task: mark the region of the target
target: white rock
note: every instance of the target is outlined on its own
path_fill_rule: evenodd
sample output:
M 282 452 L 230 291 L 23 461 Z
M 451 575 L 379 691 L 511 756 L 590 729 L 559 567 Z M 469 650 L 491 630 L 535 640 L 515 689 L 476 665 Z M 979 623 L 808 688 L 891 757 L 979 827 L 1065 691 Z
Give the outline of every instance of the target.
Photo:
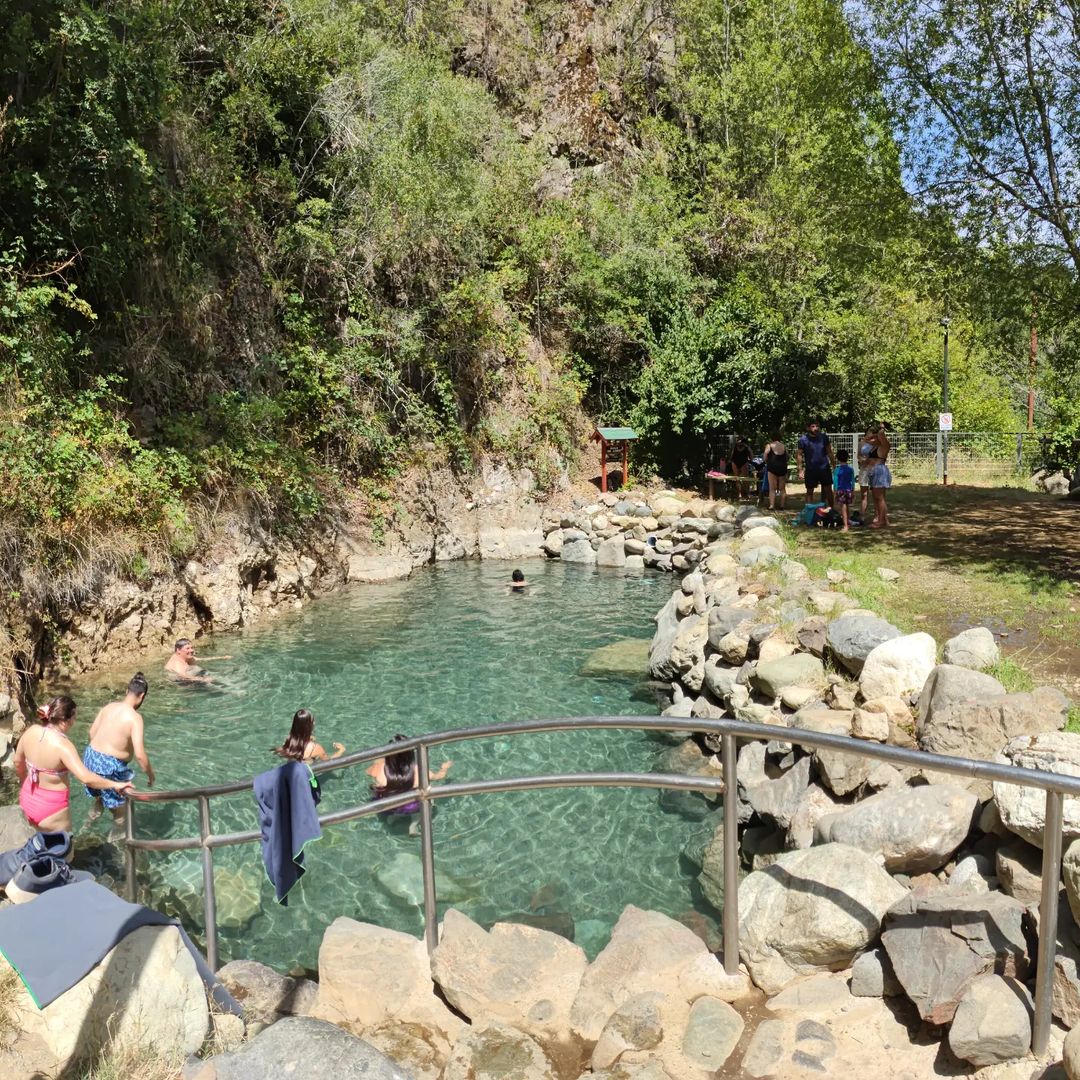
M 339 916 L 326 930 L 319 951 L 319 995 L 312 1015 L 361 1034 L 391 1020 L 401 1023 L 414 1023 L 437 1032 L 451 1044 L 466 1026 L 436 995 L 426 948 L 423 942 L 406 934 Z
M 977 626 L 964 631 L 945 642 L 943 657 L 945 663 L 973 669 L 980 670 L 995 664 L 1000 658 L 1000 651 L 992 633 L 987 627 Z
M 934 666 L 936 657 L 936 643 L 931 635 L 920 632 L 886 641 L 874 648 L 865 659 L 859 682 L 864 699 L 883 697 L 903 697 L 921 690 Z
M 783 540 L 775 530 L 766 526 L 759 526 L 744 533 L 742 537 L 742 552 L 757 548 L 769 548 L 782 553 L 785 546 Z

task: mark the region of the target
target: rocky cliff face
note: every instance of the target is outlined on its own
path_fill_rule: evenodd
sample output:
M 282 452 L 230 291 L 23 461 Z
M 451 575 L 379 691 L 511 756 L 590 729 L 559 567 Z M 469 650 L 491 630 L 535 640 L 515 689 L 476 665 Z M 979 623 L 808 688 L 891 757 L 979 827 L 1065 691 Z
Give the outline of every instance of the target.
M 395 489 L 396 508 L 386 521 L 355 508 L 324 522 L 304 538 L 276 536 L 238 513 L 226 519 L 196 556 L 176 563 L 169 571 L 141 579 L 110 574 L 98 586 L 45 620 L 27 613 L 18 635 L 30 645 L 31 662 L 19 665 L 32 676 L 74 674 L 163 652 L 176 637 L 240 629 L 351 582 L 375 582 L 405 576 L 420 564 L 469 557 L 520 559 L 542 555 L 542 509 L 529 471 L 515 472 L 502 465 L 487 464 L 466 480 L 443 468 L 407 476 Z

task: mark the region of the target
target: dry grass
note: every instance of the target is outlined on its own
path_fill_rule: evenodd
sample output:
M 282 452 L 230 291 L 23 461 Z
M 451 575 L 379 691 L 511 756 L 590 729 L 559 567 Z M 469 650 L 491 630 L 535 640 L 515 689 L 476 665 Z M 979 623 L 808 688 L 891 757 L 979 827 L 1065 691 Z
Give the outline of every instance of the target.
M 21 985 L 18 973 L 6 963 L 0 963 L 0 1051 L 6 1051 L 12 1047 L 21 1030 L 16 1013 L 16 1001 Z
M 161 1054 L 151 1048 L 137 1048 L 120 1046 L 106 1049 L 93 1064 L 80 1074 L 79 1080 L 176 1080 L 180 1077 L 184 1059 L 183 1055 L 171 1054 Z

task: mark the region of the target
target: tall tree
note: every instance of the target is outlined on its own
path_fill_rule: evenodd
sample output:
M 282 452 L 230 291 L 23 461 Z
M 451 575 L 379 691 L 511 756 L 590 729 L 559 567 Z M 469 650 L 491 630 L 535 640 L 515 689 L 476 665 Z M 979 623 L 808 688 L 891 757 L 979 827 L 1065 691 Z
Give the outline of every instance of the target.
M 1064 260 L 1080 272 L 1080 174 L 1077 169 L 1080 140 L 1080 4 L 1075 0 L 1012 0 L 1004 5 L 987 0 L 868 0 L 855 11 L 865 41 L 881 62 L 893 96 L 906 118 L 906 142 L 912 178 L 925 194 L 948 205 L 974 237 L 1029 242 L 1051 260 Z

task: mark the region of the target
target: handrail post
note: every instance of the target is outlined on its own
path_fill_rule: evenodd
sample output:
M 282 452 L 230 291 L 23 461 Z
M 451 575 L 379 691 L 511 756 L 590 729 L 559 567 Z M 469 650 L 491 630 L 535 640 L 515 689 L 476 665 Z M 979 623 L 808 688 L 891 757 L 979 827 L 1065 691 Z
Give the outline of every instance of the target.
M 738 862 L 738 836 L 736 742 L 735 735 L 725 733 L 722 737 L 722 764 L 724 784 L 723 826 L 724 834 L 724 851 L 723 855 L 724 879 L 722 924 L 723 938 L 723 960 L 725 971 L 730 975 L 737 975 L 739 963 Z
M 134 903 L 137 895 L 136 870 L 136 852 L 131 843 L 134 839 L 134 802 L 128 798 L 125 802 L 125 896 L 128 901 Z
M 430 798 L 430 777 L 428 747 L 422 743 L 417 749 L 417 779 L 420 798 L 421 854 L 423 877 L 424 923 L 425 939 L 429 955 L 433 953 L 438 944 L 437 905 L 433 843 L 432 812 Z
M 207 957 L 207 964 L 212 972 L 216 972 L 219 966 L 218 945 L 216 918 L 216 899 L 213 858 L 213 849 L 207 842 L 212 834 L 209 797 L 200 795 L 199 800 L 200 834 L 204 893 L 204 915 Z
M 1055 962 L 1062 849 L 1063 793 L 1047 789 L 1043 838 L 1042 887 L 1041 895 L 1034 1024 L 1032 1038 L 1032 1051 L 1038 1057 L 1047 1050 L 1052 1020 L 1052 994 Z

